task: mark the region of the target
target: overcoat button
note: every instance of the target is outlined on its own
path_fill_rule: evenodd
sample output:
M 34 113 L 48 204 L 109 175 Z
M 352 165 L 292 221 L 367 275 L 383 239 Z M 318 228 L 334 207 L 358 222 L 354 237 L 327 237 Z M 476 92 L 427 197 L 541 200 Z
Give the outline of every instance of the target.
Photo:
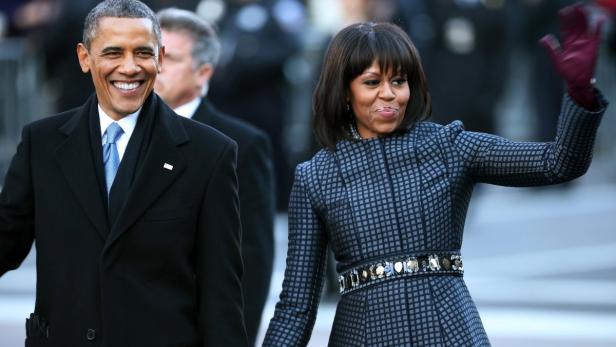
M 93 341 L 96 337 L 96 331 L 93 329 L 88 329 L 86 333 L 86 337 L 88 341 Z

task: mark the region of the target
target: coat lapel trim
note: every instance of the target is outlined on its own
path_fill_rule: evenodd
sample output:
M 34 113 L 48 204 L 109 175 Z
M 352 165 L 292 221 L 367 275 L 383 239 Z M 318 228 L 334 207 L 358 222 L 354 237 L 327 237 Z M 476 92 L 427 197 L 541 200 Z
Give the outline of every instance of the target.
M 96 99 L 92 97 L 87 103 L 77 110 L 74 116 L 58 130 L 68 137 L 56 150 L 56 159 L 72 191 L 86 215 L 90 220 L 102 239 L 106 238 L 109 229 L 104 202 L 102 198 L 98 181 L 96 176 L 95 167 L 91 155 L 89 133 L 89 124 L 88 120 L 92 105 Z

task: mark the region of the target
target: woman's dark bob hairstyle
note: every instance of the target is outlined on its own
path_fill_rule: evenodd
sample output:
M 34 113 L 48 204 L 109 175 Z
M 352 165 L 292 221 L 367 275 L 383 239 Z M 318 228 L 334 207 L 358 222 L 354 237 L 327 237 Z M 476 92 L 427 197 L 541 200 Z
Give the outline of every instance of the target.
M 418 51 L 406 33 L 396 25 L 388 23 L 357 23 L 342 29 L 332 40 L 326 52 L 321 74 L 313 96 L 313 127 L 316 137 L 323 146 L 335 151 L 336 143 L 340 140 L 350 138 L 349 127 L 355 122 L 353 113 L 347 110 L 347 102 L 351 81 L 365 71 L 374 61 L 378 62 L 381 71 L 393 71 L 407 77 L 411 95 L 404 117 L 397 131 L 403 131 L 410 128 L 418 122 L 426 119 L 431 114 L 431 101 Z

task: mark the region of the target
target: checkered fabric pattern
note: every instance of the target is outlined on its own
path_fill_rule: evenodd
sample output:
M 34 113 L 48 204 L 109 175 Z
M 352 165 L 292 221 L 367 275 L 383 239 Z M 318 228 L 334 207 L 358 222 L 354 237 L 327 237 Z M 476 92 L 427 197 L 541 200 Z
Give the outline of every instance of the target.
M 298 166 L 289 204 L 289 244 L 283 288 L 262 346 L 305 346 L 309 340 L 316 316 L 323 281 L 326 247 L 330 243 L 335 255 L 339 272 L 366 261 L 383 259 L 394 254 L 424 254 L 437 251 L 456 252 L 461 248 L 464 222 L 474 183 L 481 182 L 511 186 L 547 185 L 570 180 L 583 174 L 589 166 L 595 134 L 607 103 L 601 98 L 601 111 L 590 112 L 581 108 L 565 96 L 555 141 L 547 143 L 514 142 L 494 135 L 464 131 L 462 123 L 457 121 L 445 126 L 427 122 L 421 123 L 404 134 L 380 138 L 339 142 L 335 151 L 322 150 L 309 161 Z M 462 277 L 451 276 L 421 275 L 388 280 L 344 295 L 338 304 L 329 342 L 329 346 L 490 346 L 489 340 Z

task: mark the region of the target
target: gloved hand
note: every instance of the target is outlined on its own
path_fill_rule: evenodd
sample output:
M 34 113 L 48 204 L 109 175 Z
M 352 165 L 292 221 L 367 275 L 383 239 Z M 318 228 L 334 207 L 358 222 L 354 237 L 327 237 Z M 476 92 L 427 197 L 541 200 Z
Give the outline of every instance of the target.
M 596 103 L 594 92 L 594 72 L 598 54 L 602 23 L 601 21 L 593 28 L 589 26 L 586 13 L 582 4 L 578 3 L 559 10 L 559 16 L 563 43 L 562 47 L 554 36 L 550 34 L 543 37 L 540 42 L 546 49 L 557 71 L 566 83 L 568 95 L 580 105 L 588 109 L 593 109 Z

